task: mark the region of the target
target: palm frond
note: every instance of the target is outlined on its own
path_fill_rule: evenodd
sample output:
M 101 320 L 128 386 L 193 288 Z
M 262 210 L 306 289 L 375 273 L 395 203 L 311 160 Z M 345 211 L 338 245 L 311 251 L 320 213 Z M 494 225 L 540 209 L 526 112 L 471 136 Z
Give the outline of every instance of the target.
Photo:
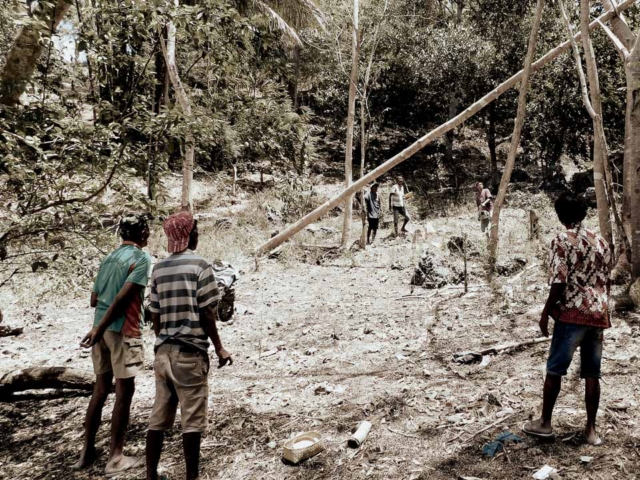
M 293 45 L 297 45 L 302 46 L 302 42 L 295 29 L 290 26 L 281 16 L 268 5 L 260 0 L 256 0 L 255 3 L 257 9 L 262 13 L 270 18 L 271 23 L 283 33 L 285 40 L 286 40 Z

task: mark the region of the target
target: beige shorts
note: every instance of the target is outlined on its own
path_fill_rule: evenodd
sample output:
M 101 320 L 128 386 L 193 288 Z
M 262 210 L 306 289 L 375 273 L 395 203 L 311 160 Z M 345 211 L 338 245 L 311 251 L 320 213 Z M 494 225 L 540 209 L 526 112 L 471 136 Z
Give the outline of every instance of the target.
M 137 338 L 125 336 L 120 333 L 111 331 L 106 331 L 100 341 L 92 347 L 92 357 L 95 375 L 99 375 L 113 372 L 115 379 L 124 379 L 134 377 L 143 370 L 144 355 L 142 338 Z
M 156 394 L 149 424 L 149 430 L 162 431 L 170 429 L 174 423 L 178 404 L 180 404 L 182 433 L 204 433 L 207 427 L 208 399 L 208 379 L 209 365 L 208 358 L 204 354 L 180 352 L 180 345 L 161 345 L 158 349 L 154 363 L 154 368 L 156 380 Z

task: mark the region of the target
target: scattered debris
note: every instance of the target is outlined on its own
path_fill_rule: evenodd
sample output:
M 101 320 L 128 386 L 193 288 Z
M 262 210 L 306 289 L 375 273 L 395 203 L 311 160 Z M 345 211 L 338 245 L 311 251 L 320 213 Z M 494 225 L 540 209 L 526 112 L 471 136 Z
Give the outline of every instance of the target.
M 467 256 L 475 256 L 479 255 L 479 252 L 469 240 L 464 238 L 461 236 L 452 236 L 447 243 L 447 247 L 452 254 L 457 255 L 462 255 L 466 251 Z
M 460 364 L 470 364 L 483 361 L 483 355 L 473 352 L 460 352 L 462 353 L 457 353 L 453 355 L 453 361 Z
M 527 259 L 521 256 L 515 256 L 507 259 L 502 260 L 496 264 L 495 268 L 497 273 L 502 276 L 510 276 L 515 274 L 519 272 L 524 269 L 527 264 Z
M 362 421 L 356 430 L 348 441 L 348 446 L 351 448 L 357 448 L 361 446 L 364 442 L 370 432 L 372 425 L 369 421 Z
M 273 349 L 265 352 L 261 353 L 259 358 L 265 358 L 277 354 L 279 350 L 277 349 Z
M 423 255 L 418 265 L 415 270 L 411 281 L 411 285 L 416 286 L 421 286 L 426 289 L 438 289 L 443 287 L 448 284 L 460 284 L 463 280 L 463 274 L 455 269 L 447 266 L 432 253 L 427 251 Z
M 523 441 L 522 438 L 508 431 L 505 431 L 496 437 L 494 441 L 484 445 L 482 450 L 484 455 L 490 458 L 492 458 L 498 453 L 504 450 L 504 446 L 509 443 L 520 443 Z
M 533 475 L 533 478 L 537 480 L 545 480 L 552 477 L 551 476 L 552 474 L 557 473 L 556 469 L 548 465 L 545 465 Z

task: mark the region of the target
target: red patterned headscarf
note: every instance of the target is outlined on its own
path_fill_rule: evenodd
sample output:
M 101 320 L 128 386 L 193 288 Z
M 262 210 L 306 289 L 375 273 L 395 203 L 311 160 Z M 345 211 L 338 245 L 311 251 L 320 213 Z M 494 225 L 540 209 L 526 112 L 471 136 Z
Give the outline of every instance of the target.
M 187 249 L 189 242 L 189 238 L 194 226 L 194 217 L 190 212 L 182 211 L 172 215 L 166 219 L 163 225 L 164 231 L 168 238 L 168 246 L 167 248 L 169 253 L 176 253 L 181 252 Z

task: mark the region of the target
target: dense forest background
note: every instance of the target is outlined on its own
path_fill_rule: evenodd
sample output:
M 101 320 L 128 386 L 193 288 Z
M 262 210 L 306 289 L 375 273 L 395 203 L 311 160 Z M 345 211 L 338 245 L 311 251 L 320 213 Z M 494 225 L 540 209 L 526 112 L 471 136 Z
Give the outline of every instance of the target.
M 87 0 L 5 1 L 0 10 L 0 65 L 23 26 L 36 30 L 42 51 L 19 106 L 6 101 L 0 107 L 0 172 L 5 176 L 0 187 L 1 207 L 0 258 L 22 255 L 21 247 L 46 235 L 47 248 L 65 241 L 66 232 L 73 231 L 75 241 L 91 242 L 91 233 L 104 227 L 107 205 L 99 200 L 108 190 L 111 205 L 157 212 L 169 208 L 163 200 L 163 179 L 168 172 L 181 170 L 189 131 L 195 137 L 195 172 L 207 175 L 263 172 L 308 182 L 309 173 L 342 178 L 352 37 L 352 3 L 341 0 L 236 0 L 184 0 L 180 2 L 154 2 Z M 534 2 L 505 0 L 370 0 L 361 2 L 359 69 L 354 164 L 357 179 L 362 157 L 367 172 L 461 110 L 522 68 Z M 588 170 L 592 155 L 593 125 L 582 103 L 574 59 L 567 53 L 533 77 L 518 166 L 543 178 L 561 161 L 574 164 L 578 170 Z M 425 191 L 447 189 L 456 191 L 478 179 L 496 185 L 509 146 L 518 96 L 515 88 L 485 109 L 462 128 L 431 145 L 400 167 L 413 185 Z M 605 34 L 599 30 L 593 34 L 603 98 L 605 126 L 610 147 L 621 164 L 625 118 L 625 82 L 623 62 Z M 193 109 L 192 116 L 184 115 L 172 90 L 163 52 L 169 22 L 176 27 L 176 64 Z M 545 10 L 538 52 L 547 51 L 566 39 L 566 31 L 553 4 Z M 634 30 L 640 14 L 635 6 L 626 13 Z M 65 9 L 59 26 L 45 20 Z M 596 1 L 592 16 L 604 10 Z M 577 2 L 570 12 L 577 22 Z M 362 137 L 366 142 L 366 156 L 362 156 Z

